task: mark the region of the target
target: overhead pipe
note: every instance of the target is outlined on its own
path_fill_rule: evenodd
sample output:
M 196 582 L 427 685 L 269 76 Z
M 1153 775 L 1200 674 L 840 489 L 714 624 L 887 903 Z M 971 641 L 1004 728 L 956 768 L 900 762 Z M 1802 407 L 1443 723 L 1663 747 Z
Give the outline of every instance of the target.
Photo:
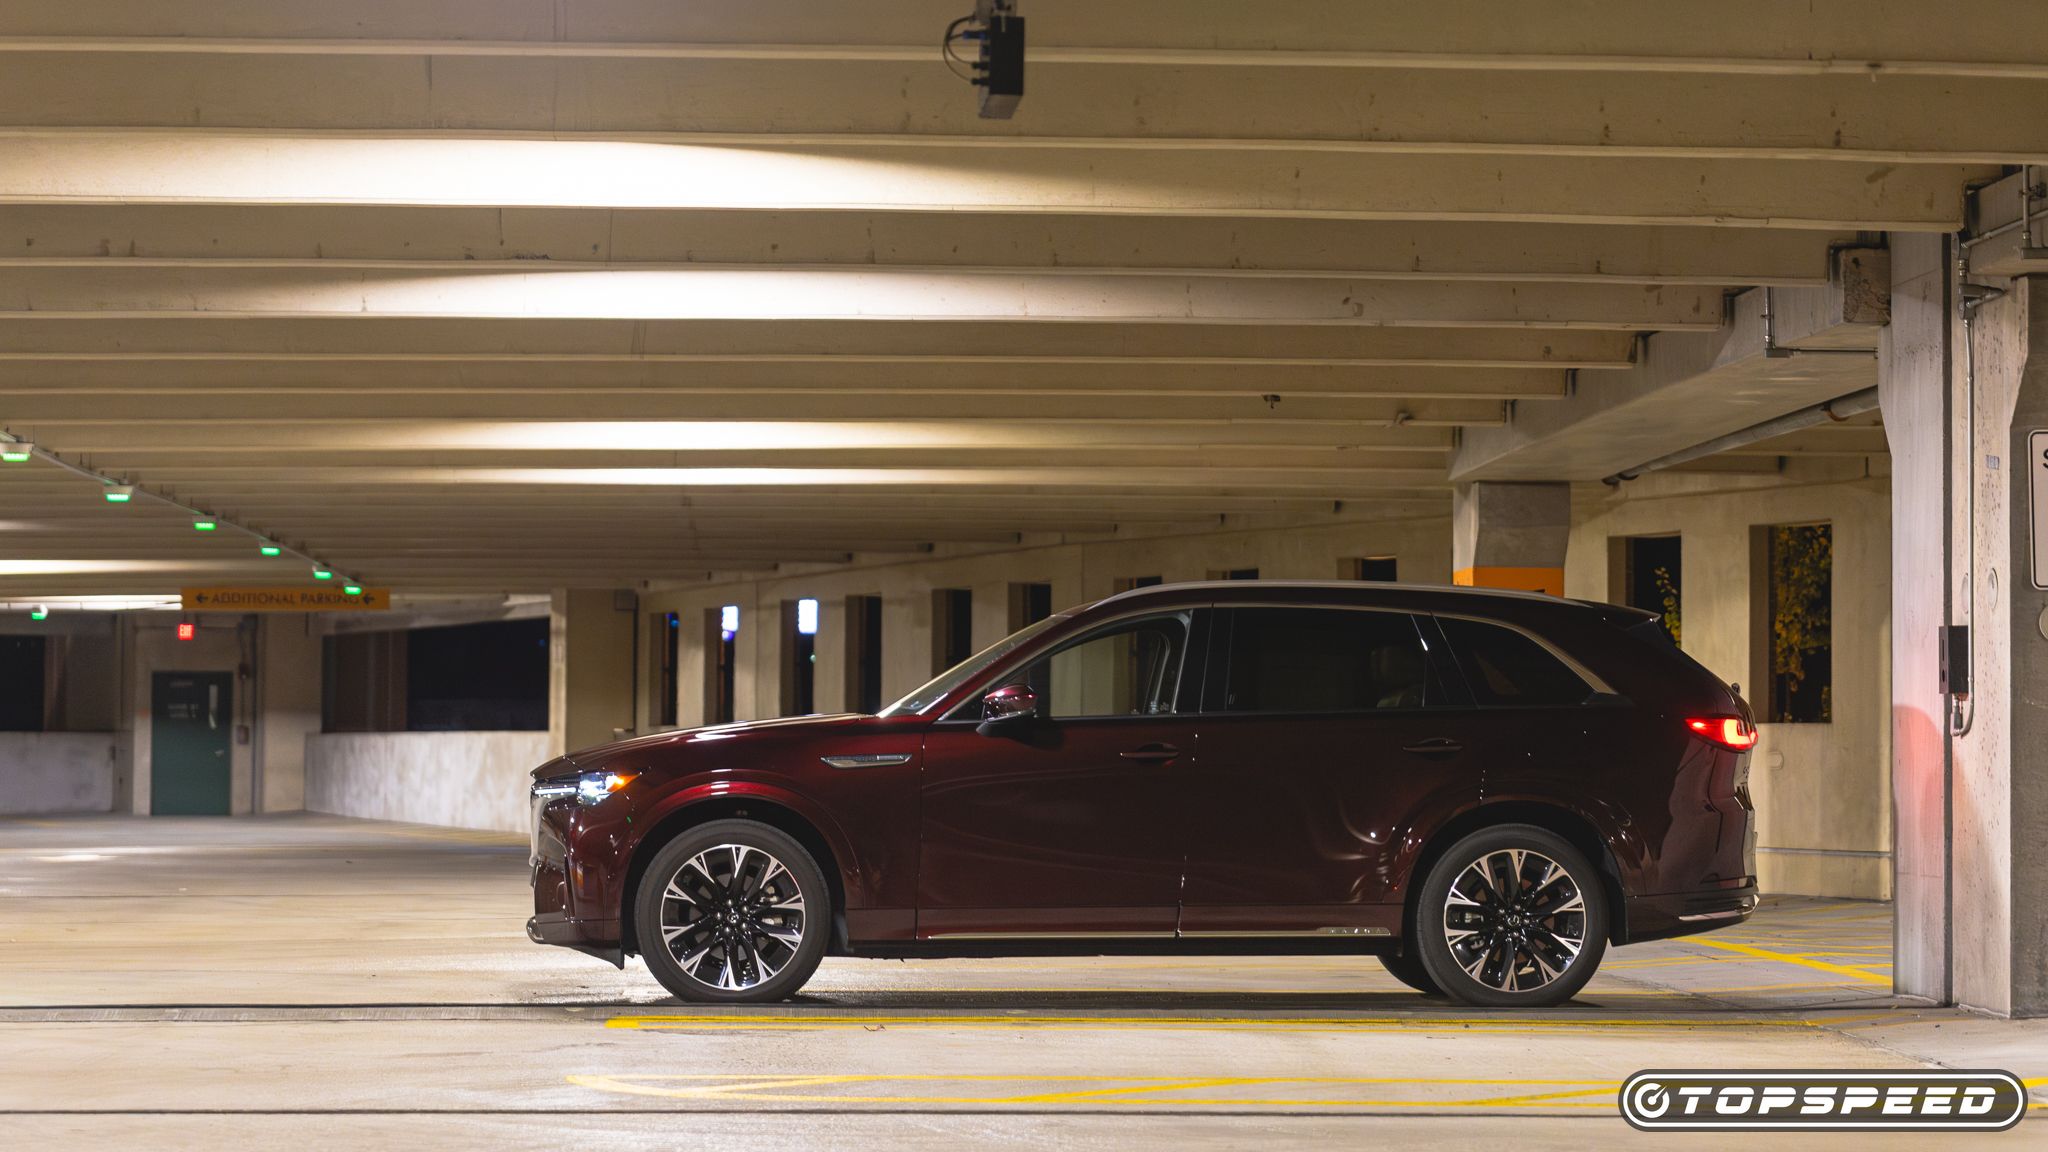
M 1603 482 L 1612 488 L 1647 473 L 1662 470 L 1705 457 L 1829 422 L 1840 422 L 1879 408 L 1879 390 L 1873 387 L 1796 411 L 1654 459 L 1638 466 L 1604 477 Z

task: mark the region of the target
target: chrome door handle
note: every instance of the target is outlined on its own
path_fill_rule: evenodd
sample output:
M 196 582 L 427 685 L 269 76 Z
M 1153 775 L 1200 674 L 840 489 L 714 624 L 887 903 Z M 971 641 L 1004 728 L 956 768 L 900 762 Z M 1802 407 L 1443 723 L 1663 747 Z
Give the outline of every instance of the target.
M 1139 748 L 1118 753 L 1118 757 L 1125 760 L 1144 763 L 1164 763 L 1179 758 L 1180 752 L 1176 746 L 1160 743 L 1153 743 Z
M 822 762 L 835 768 L 850 769 L 901 765 L 913 759 L 910 753 L 900 754 L 863 754 L 831 755 L 819 757 Z
M 1465 746 L 1461 742 L 1451 738 L 1434 738 L 1404 745 L 1402 750 L 1425 757 L 1444 757 L 1463 751 Z

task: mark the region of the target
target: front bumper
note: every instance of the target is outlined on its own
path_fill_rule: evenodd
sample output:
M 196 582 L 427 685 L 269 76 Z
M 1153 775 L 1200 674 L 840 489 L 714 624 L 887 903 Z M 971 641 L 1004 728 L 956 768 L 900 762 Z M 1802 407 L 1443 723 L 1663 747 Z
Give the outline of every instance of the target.
M 564 790 L 560 779 L 548 779 L 535 782 L 530 795 L 531 834 L 530 838 L 529 881 L 534 893 L 534 915 L 526 924 L 527 935 L 533 942 L 568 947 L 623 968 L 623 950 L 617 918 L 580 916 L 570 887 L 570 827 L 579 810 L 573 788 Z
M 604 960 L 619 968 L 625 967 L 617 920 L 589 920 L 573 918 L 558 912 L 537 913 L 526 924 L 527 935 L 532 942 L 567 947 Z

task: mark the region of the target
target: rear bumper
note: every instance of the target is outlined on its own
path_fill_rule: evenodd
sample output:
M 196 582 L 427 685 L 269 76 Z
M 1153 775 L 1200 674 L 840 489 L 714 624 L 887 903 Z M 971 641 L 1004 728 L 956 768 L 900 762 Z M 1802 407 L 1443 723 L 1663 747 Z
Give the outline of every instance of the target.
M 1658 895 L 1632 897 L 1626 902 L 1624 943 L 1635 943 L 1699 933 L 1743 922 L 1752 915 L 1758 905 L 1758 892 L 1753 880 L 1740 886 Z
M 567 947 L 601 959 L 623 969 L 623 952 L 619 939 L 618 921 L 614 920 L 594 920 L 573 918 L 558 912 L 544 912 L 530 918 L 526 926 L 527 935 L 532 942 Z

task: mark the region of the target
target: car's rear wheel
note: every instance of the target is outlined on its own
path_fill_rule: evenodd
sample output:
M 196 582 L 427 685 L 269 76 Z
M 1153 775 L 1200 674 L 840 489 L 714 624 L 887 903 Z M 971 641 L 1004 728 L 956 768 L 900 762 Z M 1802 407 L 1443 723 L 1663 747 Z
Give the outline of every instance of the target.
M 1403 954 L 1382 954 L 1378 958 L 1387 971 L 1403 984 L 1427 995 L 1443 997 L 1444 991 L 1429 975 L 1415 951 L 1411 943 Z
M 739 1003 L 781 1000 L 795 993 L 815 971 L 824 954 L 832 916 L 830 889 L 817 863 L 798 841 L 776 828 L 749 820 L 718 820 L 687 830 L 657 851 L 641 881 L 635 903 L 636 931 L 641 955 L 656 978 L 672 993 L 686 1001 Z
M 1456 843 L 1433 865 L 1419 897 L 1415 949 L 1426 971 L 1448 996 L 1467 1004 L 1490 1007 L 1544 1007 L 1566 1002 L 1589 981 L 1603 954 L 1608 926 L 1607 894 L 1591 863 L 1563 837 L 1532 825 L 1503 825 L 1478 831 Z

